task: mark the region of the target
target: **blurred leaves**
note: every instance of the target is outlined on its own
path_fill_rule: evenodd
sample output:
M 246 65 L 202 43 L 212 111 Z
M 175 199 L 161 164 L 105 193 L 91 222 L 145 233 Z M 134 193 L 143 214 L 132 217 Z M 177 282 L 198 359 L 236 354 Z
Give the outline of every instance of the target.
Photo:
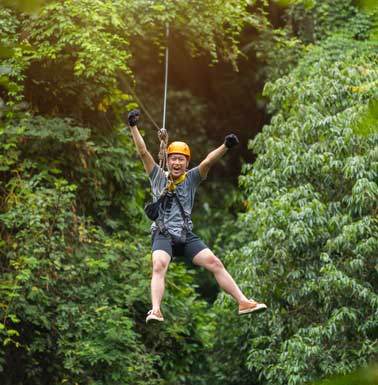
M 274 3 L 281 7 L 288 7 L 296 5 L 302 5 L 306 8 L 304 9 L 310 9 L 315 6 L 316 2 L 315 0 L 272 0 L 273 2 Z
M 249 320 L 230 331 L 230 320 L 224 314 L 227 307 L 232 318 L 232 303 L 222 293 L 217 299 L 218 311 L 222 316 L 216 330 L 225 337 L 214 345 L 214 359 L 228 363 L 216 370 L 218 383 L 250 384 L 258 375 L 257 383 L 297 385 L 351 372 L 375 360 L 378 353 L 376 341 L 378 337 L 377 234 L 378 169 L 376 120 L 377 80 L 376 63 L 377 42 L 368 38 L 373 23 L 351 3 L 319 1 L 308 15 L 296 4 L 287 11 L 301 23 L 310 18 L 318 29 L 313 29 L 315 40 L 309 45 L 301 27 L 291 32 L 302 48 L 281 77 L 276 70 L 285 65 L 285 50 L 291 54 L 288 46 L 272 61 L 275 77 L 265 84 L 264 95 L 269 101 L 268 108 L 272 119 L 249 145 L 257 157 L 254 164 L 245 165 L 240 181 L 247 209 L 232 226 L 233 230 L 223 235 L 222 246 L 230 251 L 225 262 L 247 295 L 268 303 L 269 309 L 262 318 Z M 231 350 L 238 345 L 238 359 L 234 360 Z M 332 22 L 333 26 L 327 31 L 326 26 Z
M 353 129 L 356 134 L 365 135 L 370 135 L 378 133 L 378 100 L 371 100 L 367 108 L 363 110 L 360 114 L 356 116 L 355 120 L 355 124 L 353 125 Z
M 338 374 L 348 373 L 376 358 L 378 331 L 377 257 L 378 163 L 376 122 L 377 114 L 377 43 L 370 40 L 375 20 L 351 1 L 309 1 L 283 2 L 282 28 L 274 29 L 266 19 L 269 2 L 233 1 L 173 2 L 72 0 L 55 2 L 3 2 L 0 11 L 2 125 L 0 131 L 0 268 L 0 340 L 5 348 L 0 351 L 1 382 L 23 384 L 60 383 L 108 385 L 135 384 L 249 385 L 254 384 L 295 385 Z M 221 292 L 212 310 L 198 295 L 195 274 L 181 264 L 170 265 L 163 310 L 167 323 L 145 327 L 145 314 L 149 307 L 150 259 L 148 225 L 141 208 L 148 188 L 129 132 L 119 122 L 120 113 L 134 101 L 119 81 L 123 77 L 134 83 L 134 54 L 146 43 L 156 47 L 156 60 L 166 45 L 164 32 L 167 21 L 194 57 L 205 53 L 213 64 L 221 58 L 236 66 L 242 29 L 247 25 L 260 33 L 258 43 L 246 45 L 245 52 L 257 46 L 263 74 L 270 77 L 263 90 L 272 120 L 250 144 L 258 159 L 253 165 L 245 165 L 240 184 L 243 196 L 219 182 L 199 200 L 203 236 L 211 241 L 218 235 L 215 247 L 220 254 L 229 253 L 225 263 L 247 295 L 268 302 L 269 312 L 253 318 L 237 318 L 235 303 Z M 209 104 L 189 92 L 175 90 L 170 94 L 172 137 L 192 138 L 196 161 L 204 156 Z M 242 212 L 237 220 L 219 207 L 236 207 Z M 355 381 L 357 376 L 351 375 L 339 381 Z M 150 101 L 157 116 L 160 107 Z M 205 280 L 200 283 L 207 288 L 213 284 Z M 242 95 L 251 95 L 248 86 Z
M 2 6 L 9 7 L 21 12 L 32 13 L 38 11 L 44 3 L 45 3 L 49 0 L 0 0 L 0 6 Z
M 0 10 L 2 126 L 0 132 L 0 197 L 1 269 L 0 340 L 4 346 L 0 354 L 0 382 L 37 384 L 44 383 L 148 384 L 183 383 L 203 384 L 210 363 L 206 353 L 212 342 L 213 318 L 207 313 L 207 303 L 197 297 L 193 275 L 180 265 L 172 266 L 163 311 L 169 323 L 161 330 L 145 327 L 145 315 L 150 305 L 149 284 L 151 274 L 148 227 L 142 208 L 146 192 L 143 171 L 128 130 L 119 123 L 119 116 L 133 100 L 123 89 L 119 81 L 121 77 L 133 80 L 131 44 L 137 48 L 141 41 L 163 47 L 166 39 L 161 33 L 169 20 L 185 37 L 192 55 L 207 53 L 215 62 L 220 57 L 235 63 L 238 52 L 237 39 L 247 16 L 246 4 L 210 2 L 193 7 L 185 2 L 153 4 L 144 1 L 120 2 L 73 0 L 61 2 L 7 2 Z M 202 116 L 206 108 L 188 93 L 181 93 L 174 98 L 181 106 L 179 120 L 191 114 L 193 129 L 202 132 Z M 193 145 L 200 146 L 199 139 Z
M 357 0 L 357 4 L 362 8 L 369 11 L 373 11 L 378 9 L 378 5 L 376 1 L 374 0 Z
M 374 385 L 378 383 L 378 370 L 376 366 L 370 366 L 348 375 L 334 377 L 321 381 L 314 383 L 317 385 Z

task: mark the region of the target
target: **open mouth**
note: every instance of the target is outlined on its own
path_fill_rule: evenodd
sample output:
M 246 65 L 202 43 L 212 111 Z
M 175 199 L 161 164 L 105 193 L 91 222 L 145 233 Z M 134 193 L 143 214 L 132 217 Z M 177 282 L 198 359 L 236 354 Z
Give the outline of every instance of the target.
M 171 171 L 173 176 L 176 177 L 183 173 L 183 170 L 180 168 L 172 168 L 172 170 Z

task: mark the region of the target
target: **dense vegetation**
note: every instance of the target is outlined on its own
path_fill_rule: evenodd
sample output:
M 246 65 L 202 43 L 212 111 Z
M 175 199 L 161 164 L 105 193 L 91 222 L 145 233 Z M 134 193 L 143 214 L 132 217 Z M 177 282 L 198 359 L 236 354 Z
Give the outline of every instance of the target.
M 0 309 L 0 383 L 6 385 L 25 384 L 230 384 L 303 384 L 332 375 L 348 373 L 377 359 L 378 317 L 378 221 L 378 135 L 375 122 L 378 115 L 378 18 L 374 3 L 337 0 L 282 1 L 283 9 L 268 1 L 213 0 L 197 2 L 72 0 L 37 2 L 0 2 L 0 172 L 1 292 Z M 156 99 L 162 84 L 150 91 L 148 82 L 156 79 L 164 44 L 166 22 L 192 56 L 202 55 L 214 66 L 220 59 L 242 69 L 237 77 L 223 97 L 227 107 L 263 105 L 271 120 L 249 144 L 257 160 L 244 166 L 239 188 L 232 189 L 220 177 L 200 192 L 198 231 L 212 244 L 246 293 L 269 304 L 269 312 L 255 317 L 239 318 L 233 301 L 220 292 L 214 305 L 208 303 L 217 294 L 212 279 L 180 263 L 170 265 L 164 308 L 167 323 L 145 327 L 144 320 L 149 304 L 150 257 L 148 223 L 141 210 L 149 190 L 122 115 L 137 104 L 132 91 L 136 89 L 156 119 L 160 112 Z M 172 90 L 169 98 L 171 133 L 184 136 L 193 146 L 195 163 L 217 142 L 220 120 L 208 114 L 211 103 L 187 90 Z M 144 116 L 145 139 L 155 151 L 150 123 Z M 226 131 L 242 117 L 230 113 L 222 125 Z M 241 53 L 259 63 L 258 67 L 248 68 L 238 58 Z M 265 83 L 262 97 L 252 88 Z M 244 97 L 250 88 L 257 102 Z M 219 206 L 228 205 L 227 214 Z M 211 140 L 204 146 L 204 135 Z
M 340 1 L 328 23 L 334 27 L 341 16 L 349 22 L 332 33 L 324 33 L 324 26 L 318 31 L 316 27 L 310 39 L 301 41 L 303 53 L 299 61 L 290 72 L 265 86 L 264 93 L 269 100 L 268 108 L 273 116 L 271 121 L 251 143 L 251 147 L 258 157 L 254 165 L 246 165 L 241 182 L 246 195 L 247 212 L 239 217 L 233 238 L 232 250 L 227 259 L 234 273 L 250 292 L 270 303 L 270 312 L 256 323 L 254 319 L 240 325 L 233 333 L 228 333 L 228 322 L 223 323 L 221 334 L 227 337 L 218 341 L 215 352 L 230 352 L 226 377 L 236 376 L 232 383 L 250 384 L 250 375 L 240 371 L 240 367 L 259 376 L 257 383 L 286 384 L 299 384 L 337 373 L 345 373 L 377 359 L 378 352 L 376 344 L 378 329 L 377 263 L 378 133 L 375 121 L 378 77 L 377 56 L 378 41 L 369 38 L 371 27 L 367 14 L 356 14 L 357 8 Z M 324 21 L 325 2 L 321 2 L 306 15 L 315 27 Z M 232 360 L 232 346 L 241 346 L 240 362 Z M 302 21 L 295 18 L 299 32 L 303 29 Z

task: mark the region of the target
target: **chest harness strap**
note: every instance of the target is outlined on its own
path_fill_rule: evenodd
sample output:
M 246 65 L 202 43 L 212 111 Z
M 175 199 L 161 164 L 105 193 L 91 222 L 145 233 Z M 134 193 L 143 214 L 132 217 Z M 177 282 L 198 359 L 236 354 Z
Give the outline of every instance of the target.
M 161 206 L 163 210 L 163 218 L 158 217 L 155 221 L 160 233 L 169 238 L 173 242 L 182 243 L 186 243 L 186 237 L 189 230 L 190 214 L 186 213 L 182 204 L 174 189 L 173 191 L 167 191 L 165 194 L 161 203 Z M 177 237 L 169 233 L 169 232 L 164 222 L 164 214 L 167 208 L 169 202 L 172 204 L 173 199 L 175 199 L 180 210 L 180 213 L 184 221 L 181 231 L 180 237 Z

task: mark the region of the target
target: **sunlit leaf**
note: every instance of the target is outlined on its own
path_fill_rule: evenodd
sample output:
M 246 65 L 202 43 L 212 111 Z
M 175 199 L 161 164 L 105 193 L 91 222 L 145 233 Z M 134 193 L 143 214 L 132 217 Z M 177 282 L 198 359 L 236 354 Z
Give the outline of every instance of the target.
M 353 131 L 357 134 L 366 136 L 378 133 L 378 99 L 370 101 L 368 107 L 364 110 L 355 118 L 355 122 L 353 126 Z
M 363 9 L 371 11 L 374 10 L 378 10 L 378 4 L 376 0 L 357 0 L 358 7 L 359 6 L 363 8 Z
M 29 13 L 38 11 L 44 3 L 45 3 L 49 0 L 0 0 L 0 5 L 7 6 L 15 9 L 19 11 Z

